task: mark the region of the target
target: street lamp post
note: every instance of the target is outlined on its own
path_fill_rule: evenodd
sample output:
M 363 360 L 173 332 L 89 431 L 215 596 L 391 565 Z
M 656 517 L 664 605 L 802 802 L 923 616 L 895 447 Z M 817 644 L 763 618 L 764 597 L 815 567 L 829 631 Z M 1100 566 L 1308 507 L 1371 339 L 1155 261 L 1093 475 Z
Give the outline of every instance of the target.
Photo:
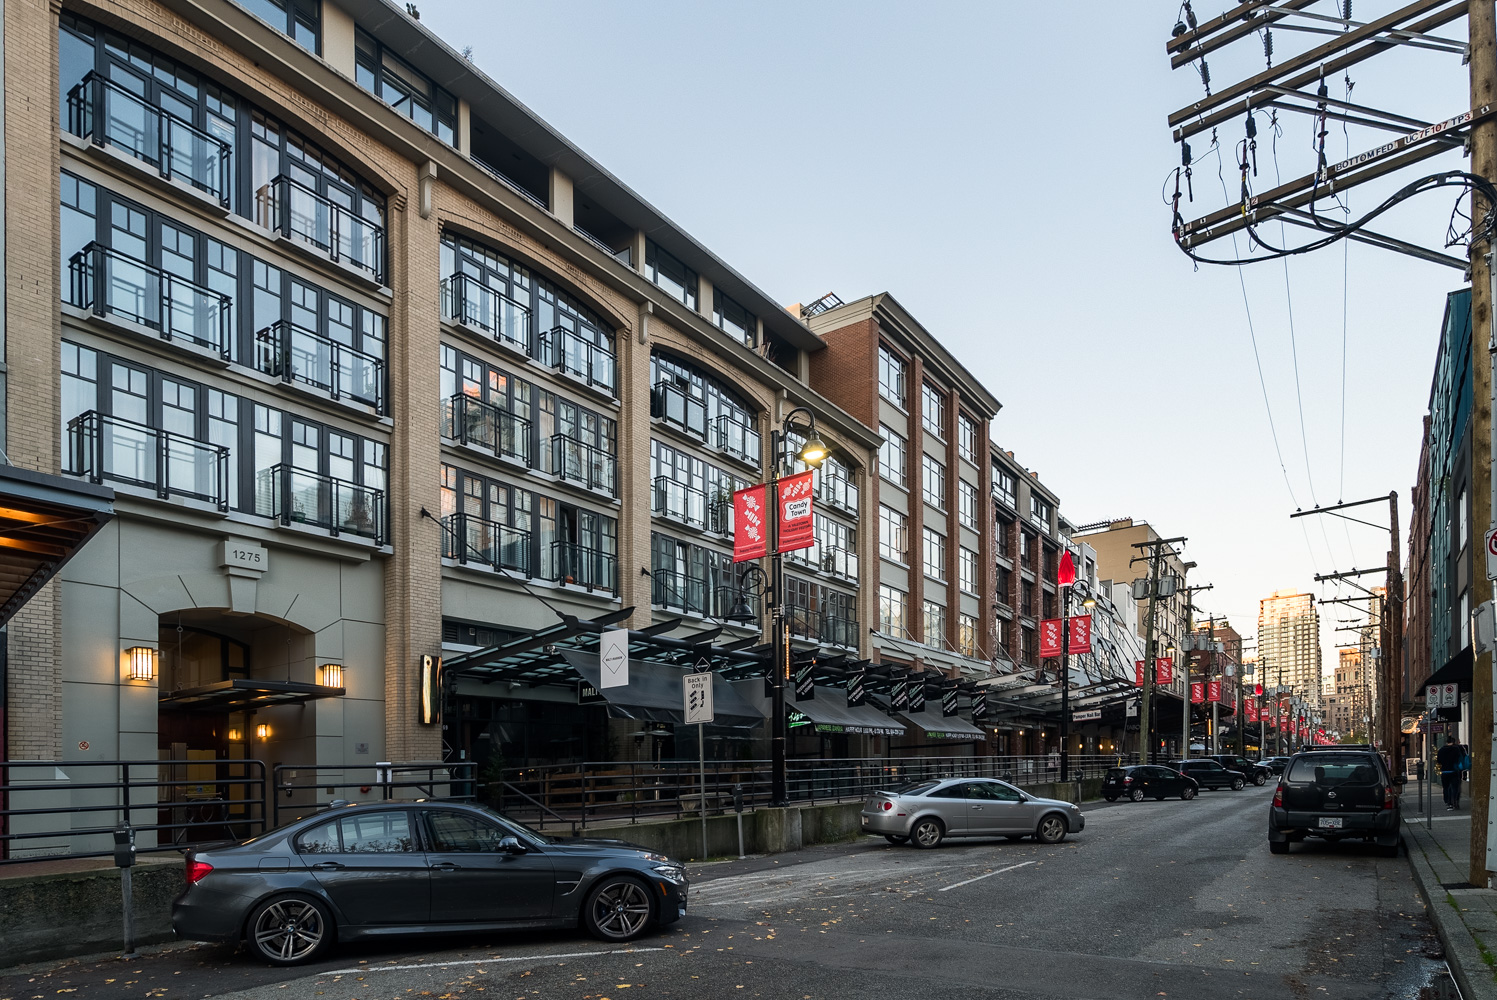
M 1069 644 L 1070 599 L 1073 594 L 1079 594 L 1083 600 L 1083 608 L 1094 608 L 1095 602 L 1085 581 L 1075 580 L 1073 567 L 1070 583 L 1062 576 L 1059 582 L 1062 590 L 1062 608 L 1061 667 L 1060 778 L 1061 782 L 1069 782 L 1069 761 L 1070 709 Z M 1065 556 L 1069 560 L 1069 550 Z

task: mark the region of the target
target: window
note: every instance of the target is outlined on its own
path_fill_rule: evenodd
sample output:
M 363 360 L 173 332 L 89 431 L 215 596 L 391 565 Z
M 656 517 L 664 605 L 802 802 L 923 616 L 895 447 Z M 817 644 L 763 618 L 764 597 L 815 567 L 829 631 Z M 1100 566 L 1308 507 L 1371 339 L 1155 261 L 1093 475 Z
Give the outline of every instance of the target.
M 749 486 L 747 481 L 661 441 L 651 440 L 652 513 L 674 522 L 723 534 L 732 534 L 732 498 L 735 491 Z
M 734 338 L 749 347 L 754 347 L 757 334 L 757 321 L 754 315 L 714 286 L 713 291 L 713 323 Z
M 761 437 L 757 427 L 757 411 L 744 402 L 734 391 L 705 370 L 681 359 L 653 352 L 650 360 L 651 400 L 651 415 L 753 466 L 758 469 L 761 453 Z M 823 467 L 823 477 L 839 466 L 830 456 Z
M 882 441 L 878 454 L 881 477 L 894 484 L 904 488 L 907 484 L 906 443 L 904 437 L 884 424 L 880 424 L 879 430 Z
M 945 536 L 933 530 L 929 527 L 923 527 L 924 574 L 928 577 L 938 580 L 944 580 L 946 576 L 945 562 L 946 544 Z
M 907 609 L 907 595 L 887 585 L 880 585 L 879 592 L 880 622 L 880 631 L 893 636 L 908 636 Z
M 1012 522 L 1006 522 L 1001 519 L 997 519 L 995 532 L 997 555 L 1007 558 L 1012 558 L 1013 541 L 1012 536 Z
M 901 563 L 908 563 L 907 516 L 893 508 L 880 504 L 880 553 L 882 557 Z
M 964 655 L 975 658 L 979 655 L 976 617 L 960 613 L 958 617 L 958 651 Z
M 923 636 L 922 641 L 927 645 L 943 647 L 946 643 L 946 607 L 926 599 L 923 606 Z
M 723 620 L 739 599 L 747 602 L 757 616 L 760 600 L 751 587 L 743 586 L 737 578 L 730 554 L 681 541 L 661 533 L 651 533 L 651 573 L 652 603 L 657 606 Z
M 925 381 L 922 385 L 922 421 L 924 428 L 939 437 L 945 438 L 946 401 L 945 395 L 936 387 Z
M 1012 640 L 1012 634 L 1013 622 L 1000 617 L 995 619 L 995 629 L 994 634 L 997 652 L 1002 655 L 1011 659 L 1013 654 L 1009 647 Z
M 1029 581 L 1021 581 L 1020 587 L 1021 597 L 1021 613 L 1031 618 L 1035 617 L 1035 598 L 1036 585 Z
M 958 508 L 959 522 L 964 526 L 976 530 L 978 526 L 977 502 L 977 489 L 976 485 L 965 480 L 958 480 Z
M 1458 551 L 1464 549 L 1468 540 L 1468 507 L 1469 493 L 1463 485 L 1457 500 L 1458 525 L 1454 548 Z
M 429 78 L 386 48 L 361 28 L 356 28 L 356 80 L 359 85 L 423 128 L 451 146 L 456 146 L 457 105 L 452 95 L 434 84 Z
M 237 0 L 241 5 L 314 54 L 320 54 L 320 6 L 318 0 Z
M 513 570 L 529 578 L 537 563 L 534 547 L 534 514 L 537 498 L 529 491 L 446 464 L 442 465 L 441 511 L 445 533 L 443 555 L 463 563 L 477 563 L 500 569 Z
M 930 454 L 922 454 L 922 481 L 923 495 L 926 502 L 935 507 L 942 510 L 946 509 L 945 466 Z
M 979 592 L 978 552 L 963 546 L 959 548 L 959 584 L 962 590 L 975 594 Z
M 402 811 L 366 813 L 342 817 L 339 823 L 344 853 L 407 853 L 416 849 L 410 826 L 410 812 Z
M 1037 637 L 1036 629 L 1024 625 L 1021 629 L 1021 662 L 1030 665 L 1035 665 L 1039 664 Z
M 995 580 L 996 591 L 995 599 L 1008 606 L 1014 599 L 1012 592 L 1012 570 L 1002 566 L 997 566 Z
M 338 834 L 338 820 L 333 819 L 310 828 L 296 838 L 296 850 L 300 853 L 331 854 L 341 853 L 341 844 Z
M 677 258 L 661 248 L 652 240 L 647 240 L 646 253 L 646 277 L 659 287 L 694 311 L 698 309 L 699 284 L 696 272 Z
M 539 452 L 539 444 L 534 439 L 534 422 L 535 387 L 502 369 L 443 344 L 440 348 L 440 391 L 441 435 L 445 438 L 489 450 L 502 457 L 511 458 L 529 467 Z
M 902 408 L 906 406 L 906 386 L 905 363 L 881 343 L 879 350 L 879 384 L 880 394 L 889 401 Z
M 1020 558 L 1023 566 L 1031 571 L 1036 570 L 1038 542 L 1038 538 L 1022 528 L 1019 532 L 1020 546 Z
M 958 414 L 958 448 L 960 457 L 974 465 L 979 465 L 979 460 L 977 446 L 977 425 L 973 420 L 964 414 Z
M 1017 484 L 1015 476 L 1011 473 L 995 466 L 992 473 L 993 491 L 995 498 L 1006 505 L 1011 510 L 1017 511 Z
M 550 392 L 541 392 L 537 416 L 537 436 L 541 449 L 543 470 L 566 481 L 613 495 L 616 491 L 617 421 Z
M 1053 507 L 1051 503 L 1032 492 L 1031 497 L 1031 519 L 1033 523 L 1047 533 L 1049 532 Z
M 447 853 L 497 853 L 500 849 L 500 841 L 506 836 L 506 832 L 471 815 L 449 812 L 431 812 L 426 814 L 427 826 L 431 835 L 432 847 L 435 851 Z

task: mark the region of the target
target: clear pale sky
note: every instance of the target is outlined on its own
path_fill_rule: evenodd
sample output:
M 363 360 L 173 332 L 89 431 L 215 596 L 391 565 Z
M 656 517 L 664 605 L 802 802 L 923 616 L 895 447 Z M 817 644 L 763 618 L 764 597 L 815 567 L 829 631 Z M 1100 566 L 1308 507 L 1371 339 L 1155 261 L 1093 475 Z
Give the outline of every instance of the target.
M 1383 562 L 1388 534 L 1324 517 L 1289 520 L 1292 509 L 1397 492 L 1406 526 L 1445 293 L 1463 285 L 1461 272 L 1359 245 L 1294 258 L 1285 265 L 1259 262 L 1242 270 L 1284 469 L 1271 434 L 1236 268 L 1195 267 L 1174 246 L 1160 188 L 1180 158 L 1165 117 L 1203 93 L 1194 69 L 1171 71 L 1163 48 L 1176 17 L 1176 2 L 1101 3 L 701 3 L 573 0 L 497 5 L 484 0 L 423 0 L 422 19 L 507 89 L 754 282 L 785 303 L 890 291 L 1003 401 L 991 434 L 1060 494 L 1062 511 L 1075 523 L 1125 516 L 1148 520 L 1166 536 L 1186 535 L 1204 613 L 1227 614 L 1246 636 L 1255 633 L 1258 599 L 1286 586 L 1334 597 L 1313 575 Z M 1353 101 L 1436 122 L 1467 109 L 1467 71 L 1457 56 L 1401 51 L 1352 68 Z M 1380 229 L 1439 248 L 1455 198 L 1445 191 L 1406 203 L 1379 223 Z M 1283 111 L 1277 162 L 1285 180 L 1314 170 L 1313 118 Z M 1193 218 L 1225 204 L 1209 136 L 1196 136 Z M 1209 59 L 1214 90 L 1264 68 L 1261 45 L 1251 38 Z M 1329 160 L 1385 142 L 1385 134 L 1331 124 Z M 1221 128 L 1225 186 L 1236 201 L 1241 118 Z M 1260 120 L 1257 191 L 1272 187 L 1275 162 L 1266 120 Z M 1322 606 L 1324 667 L 1334 664 L 1335 619 L 1354 617 L 1347 605 Z M 1276 31 L 1276 64 L 1322 38 Z M 1397 185 L 1354 189 L 1351 212 L 1359 216 Z M 1355 16 L 1370 21 L 1397 4 L 1359 2 Z M 1452 152 L 1426 163 L 1430 172 L 1469 165 Z M 1232 4 L 1197 0 L 1202 21 Z M 1352 513 L 1386 524 L 1386 505 Z M 1345 96 L 1343 79 L 1327 81 L 1332 96 Z M 1235 257 L 1230 242 L 1206 252 Z M 1442 33 L 1464 39 L 1460 20 Z

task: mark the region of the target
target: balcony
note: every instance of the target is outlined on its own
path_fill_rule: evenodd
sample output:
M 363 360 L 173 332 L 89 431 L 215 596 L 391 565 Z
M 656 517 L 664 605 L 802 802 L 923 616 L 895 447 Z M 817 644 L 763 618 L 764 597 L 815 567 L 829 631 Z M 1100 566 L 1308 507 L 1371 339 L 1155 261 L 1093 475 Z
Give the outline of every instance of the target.
M 819 554 L 818 564 L 822 572 L 834 574 L 852 580 L 858 580 L 859 561 L 856 553 L 846 549 L 818 546 Z
M 841 476 L 817 474 L 817 497 L 823 502 L 835 508 L 856 516 L 859 511 L 859 489 L 853 482 Z
M 762 449 L 762 436 L 751 424 L 727 414 L 720 414 L 709 423 L 705 402 L 693 396 L 679 386 L 668 382 L 659 382 L 651 388 L 651 416 L 676 425 L 684 432 L 701 439 L 712 446 L 758 470 L 760 464 Z
M 442 435 L 463 444 L 488 450 L 498 456 L 516 461 L 529 467 L 531 454 L 531 421 L 525 418 L 463 393 L 456 393 L 443 403 Z
M 548 471 L 562 480 L 573 483 L 588 489 L 600 491 L 612 496 L 616 495 L 616 463 L 615 458 L 598 448 L 562 434 L 556 434 L 549 441 L 548 447 L 550 463 Z
M 271 495 L 273 515 L 284 525 L 299 524 L 321 528 L 335 537 L 345 533 L 372 539 L 377 546 L 386 541 L 384 491 L 283 464 L 279 464 L 259 473 L 258 490 Z
M 232 180 L 232 145 L 155 106 L 95 72 L 91 72 L 67 94 L 68 131 L 99 146 L 113 148 L 156 170 L 161 178 L 181 182 L 205 194 L 227 210 Z
M 444 535 L 443 556 L 465 564 L 476 562 L 496 569 L 513 571 L 524 577 L 530 576 L 530 532 L 464 513 L 454 513 L 443 518 Z
M 217 355 L 224 362 L 230 358 L 233 305 L 231 297 L 92 241 L 69 260 L 68 302 L 96 315 L 117 318 L 157 331 L 162 340 L 179 342 Z
M 482 283 L 471 275 L 458 272 L 441 282 L 442 314 L 447 320 L 487 334 L 501 345 L 527 358 L 531 353 L 531 319 L 529 309 Z
M 327 392 L 336 400 L 346 397 L 369 406 L 379 413 L 384 413 L 383 391 L 385 362 L 378 357 L 337 342 L 288 321 L 282 321 L 256 333 L 256 369 L 287 382 L 299 382 Z
M 335 262 L 362 272 L 380 285 L 385 285 L 385 231 L 383 226 L 358 216 L 349 208 L 339 205 L 284 174 L 276 177 L 257 193 L 259 221 L 288 239 L 308 245 Z
M 756 469 L 761 465 L 762 441 L 760 433 L 752 426 L 734 418 L 728 414 L 721 414 L 715 420 L 708 443 Z
M 855 618 L 837 616 L 795 605 L 787 605 L 785 611 L 791 637 L 805 639 L 813 642 L 857 649 L 859 641 L 858 623 Z
M 558 327 L 541 334 L 538 361 L 574 378 L 612 398 L 616 395 L 616 359 L 614 355 L 574 332 L 563 327 Z
M 211 504 L 222 512 L 229 509 L 229 448 L 204 442 L 182 435 L 90 411 L 72 419 L 68 425 L 68 473 L 85 477 L 95 484 L 110 482 L 154 490 L 160 499 L 178 496 Z
M 652 604 L 657 607 L 720 620 L 730 611 L 737 596 L 733 588 L 677 570 L 656 568 L 651 571 L 652 589 Z M 755 607 L 753 595 L 745 595 Z
M 558 541 L 551 544 L 543 578 L 565 584 L 607 591 L 611 593 L 617 593 L 617 568 L 615 555 L 595 548 L 568 541 Z
M 732 531 L 732 501 L 724 496 L 711 497 L 704 491 L 681 483 L 667 476 L 657 476 L 653 482 L 652 503 L 652 514 L 663 517 L 683 525 L 719 534 L 730 535 Z

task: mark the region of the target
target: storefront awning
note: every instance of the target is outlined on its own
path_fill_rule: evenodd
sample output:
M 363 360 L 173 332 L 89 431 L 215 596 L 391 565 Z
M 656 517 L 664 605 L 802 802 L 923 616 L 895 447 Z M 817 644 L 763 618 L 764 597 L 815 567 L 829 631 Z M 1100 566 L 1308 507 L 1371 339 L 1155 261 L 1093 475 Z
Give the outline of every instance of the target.
M 161 709 L 210 712 L 228 712 L 251 711 L 276 705 L 297 704 L 322 698 L 343 696 L 346 690 L 341 687 L 330 687 L 304 682 L 238 678 L 197 687 L 162 693 L 157 701 Z
M 869 705 L 850 707 L 846 705 L 846 693 L 843 689 L 816 687 L 816 697 L 809 700 L 786 703 L 791 735 L 796 734 L 809 724 L 816 733 L 886 736 L 902 734 L 906 726 Z
M 112 490 L 79 481 L 0 464 L 0 626 L 9 620 L 96 532 L 114 517 Z
M 908 722 L 908 728 L 912 728 L 924 733 L 928 738 L 937 739 L 966 740 L 983 740 L 986 735 L 984 731 L 957 716 L 946 717 L 928 711 L 919 713 L 901 713 L 898 717 Z
M 1472 647 L 1468 645 L 1449 659 L 1424 682 L 1423 688 L 1436 684 L 1458 683 L 1460 692 L 1464 693 L 1472 690 L 1474 658 Z
M 683 678 L 688 671 L 672 665 L 629 658 L 628 685 L 601 688 L 601 666 L 597 652 L 563 648 L 560 653 L 585 683 L 591 685 L 616 717 L 664 723 L 685 724 L 683 697 Z M 765 716 L 752 706 L 729 684 L 714 674 L 713 695 L 715 715 L 712 725 L 745 728 L 761 724 Z

